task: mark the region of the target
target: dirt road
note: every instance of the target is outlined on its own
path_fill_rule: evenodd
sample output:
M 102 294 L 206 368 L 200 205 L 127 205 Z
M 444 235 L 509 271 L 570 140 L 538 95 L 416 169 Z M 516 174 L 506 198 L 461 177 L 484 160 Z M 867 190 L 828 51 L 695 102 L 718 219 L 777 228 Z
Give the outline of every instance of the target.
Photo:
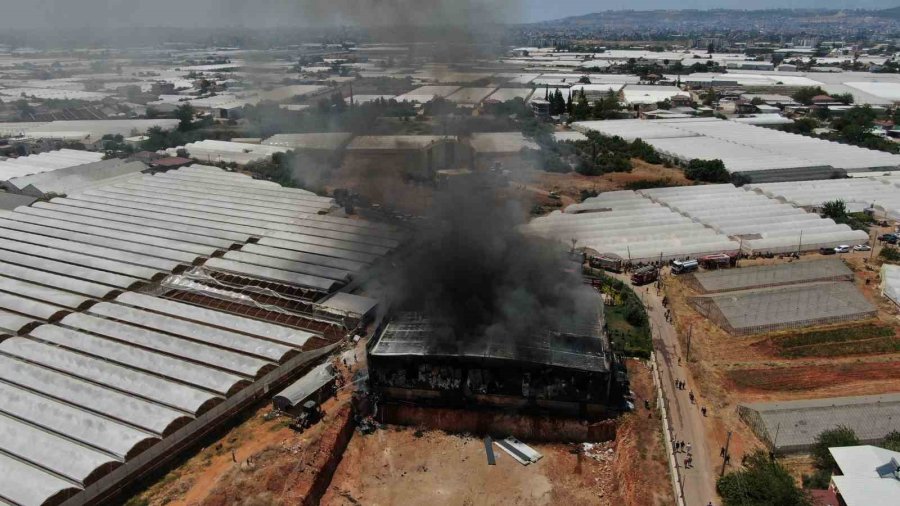
M 654 347 L 657 354 L 664 393 L 667 399 L 669 414 L 674 431 L 673 439 L 691 444 L 692 466 L 686 469 L 684 465 L 686 450 L 676 454 L 676 458 L 683 481 L 684 497 L 686 506 L 706 506 L 711 502 L 718 505 L 715 489 L 715 481 L 718 476 L 718 468 L 713 457 L 719 453 L 720 443 L 707 441 L 706 420 L 701 412 L 702 400 L 694 386 L 688 371 L 682 364 L 685 360 L 674 326 L 665 319 L 665 309 L 662 304 L 662 296 L 658 294 L 655 284 L 642 287 L 635 287 L 635 291 L 641 298 L 647 309 L 654 339 Z M 687 382 L 686 389 L 680 390 L 675 387 L 676 380 Z M 692 403 L 689 397 L 691 390 L 696 394 L 696 402 Z M 624 281 L 626 276 L 620 276 Z

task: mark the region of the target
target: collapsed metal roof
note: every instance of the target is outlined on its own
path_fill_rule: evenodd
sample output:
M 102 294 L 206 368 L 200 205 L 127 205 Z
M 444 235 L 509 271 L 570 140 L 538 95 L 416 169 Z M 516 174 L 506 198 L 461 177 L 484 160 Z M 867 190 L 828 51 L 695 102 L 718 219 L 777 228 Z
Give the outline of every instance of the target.
M 610 370 L 610 349 L 602 331 L 601 320 L 596 318 L 596 323 L 574 324 L 564 324 L 556 329 L 538 329 L 526 335 L 508 336 L 501 339 L 482 338 L 463 341 L 455 338 L 450 327 L 431 320 L 419 313 L 401 313 L 387 325 L 370 352 L 372 356 L 380 357 L 401 356 L 458 357 L 465 358 L 510 361 L 596 372 L 606 372 Z

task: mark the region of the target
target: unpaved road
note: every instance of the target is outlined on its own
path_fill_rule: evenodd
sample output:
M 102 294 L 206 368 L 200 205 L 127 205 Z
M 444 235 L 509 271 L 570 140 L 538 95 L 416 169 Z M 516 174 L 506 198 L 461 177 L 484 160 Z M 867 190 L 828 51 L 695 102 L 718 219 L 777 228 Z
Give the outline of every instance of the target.
M 714 487 L 719 469 L 712 457 L 718 454 L 721 442 L 708 442 L 707 421 L 701 413 L 702 400 L 686 366 L 686 361 L 680 345 L 675 327 L 666 320 L 662 299 L 654 285 L 633 288 L 645 304 L 650 322 L 654 341 L 654 347 L 657 354 L 663 389 L 667 402 L 675 440 L 681 440 L 691 444 L 691 452 L 693 459 L 692 467 L 684 468 L 685 453 L 677 453 L 676 458 L 683 479 L 684 499 L 687 506 L 706 506 L 710 501 L 714 504 L 718 504 L 718 497 Z M 675 380 L 688 382 L 684 391 L 675 388 Z M 698 400 L 692 404 L 688 394 L 693 390 Z M 619 278 L 628 282 L 627 276 L 618 275 Z

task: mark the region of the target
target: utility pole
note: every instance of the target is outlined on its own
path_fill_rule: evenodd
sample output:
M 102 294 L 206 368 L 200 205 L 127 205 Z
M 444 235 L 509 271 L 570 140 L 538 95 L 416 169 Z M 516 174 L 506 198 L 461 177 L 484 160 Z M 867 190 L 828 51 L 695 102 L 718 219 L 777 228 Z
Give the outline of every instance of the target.
M 876 232 L 872 231 L 874 232 L 871 235 L 871 247 L 869 260 L 871 263 L 871 261 L 873 257 L 876 245 Z
M 692 335 L 692 328 L 693 324 L 691 324 L 689 328 L 689 332 L 687 337 L 686 356 L 686 362 L 689 362 L 690 358 L 691 343 Z
M 801 228 L 800 232 L 798 248 L 798 255 L 800 255 L 802 250 L 802 237 L 803 231 Z
M 732 431 L 728 431 L 726 442 L 724 449 L 723 460 L 720 477 L 724 476 L 726 464 L 727 460 L 728 460 L 730 440 L 732 435 Z

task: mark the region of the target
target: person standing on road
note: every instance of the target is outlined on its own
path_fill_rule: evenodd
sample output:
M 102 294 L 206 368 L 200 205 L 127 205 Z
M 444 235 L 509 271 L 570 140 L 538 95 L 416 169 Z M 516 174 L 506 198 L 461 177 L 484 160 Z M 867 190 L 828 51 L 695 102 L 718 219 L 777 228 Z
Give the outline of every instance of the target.
M 689 443 L 686 443 L 686 451 L 689 456 L 691 453 L 692 447 L 691 443 L 687 442 Z

